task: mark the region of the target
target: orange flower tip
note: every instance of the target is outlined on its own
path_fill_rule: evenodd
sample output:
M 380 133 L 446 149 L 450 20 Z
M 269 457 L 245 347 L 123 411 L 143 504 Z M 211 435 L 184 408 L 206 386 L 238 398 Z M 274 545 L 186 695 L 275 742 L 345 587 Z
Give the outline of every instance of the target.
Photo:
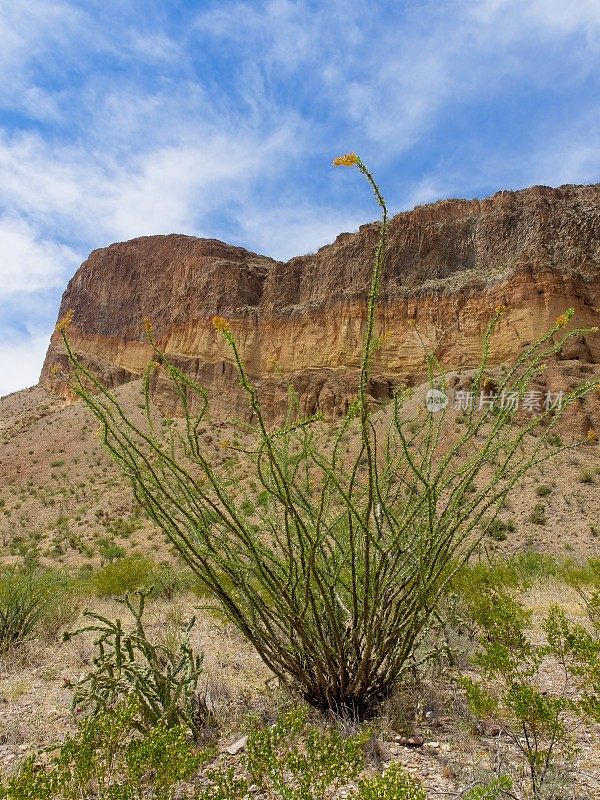
M 587 433 L 587 440 L 591 442 L 591 441 L 595 441 L 598 439 L 598 435 L 594 429 L 589 429 Z
M 212 323 L 215 330 L 224 333 L 230 331 L 231 327 L 229 322 L 224 318 L 218 315 L 217 315 L 212 318 Z
M 73 321 L 74 317 L 74 311 L 70 308 L 66 313 L 58 322 L 55 329 L 57 333 L 61 333 L 65 331 L 69 328 Z
M 569 308 L 562 314 L 556 319 L 555 324 L 560 328 L 564 327 L 574 316 L 575 313 L 573 308 Z
M 351 167 L 358 164 L 358 156 L 354 153 L 349 153 L 338 157 L 333 160 L 333 166 L 344 166 Z

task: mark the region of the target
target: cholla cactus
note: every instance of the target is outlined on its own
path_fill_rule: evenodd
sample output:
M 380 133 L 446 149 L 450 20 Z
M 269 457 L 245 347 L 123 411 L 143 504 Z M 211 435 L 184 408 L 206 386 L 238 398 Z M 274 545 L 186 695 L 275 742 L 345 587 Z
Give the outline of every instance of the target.
M 137 602 L 127 596 L 116 600 L 132 615 L 132 630 L 125 630 L 120 619 L 114 621 L 88 610 L 85 615 L 92 622 L 78 630 L 65 634 L 65 639 L 84 633 L 91 632 L 98 635 L 95 641 L 97 652 L 93 660 L 94 667 L 77 686 L 73 700 L 73 706 L 97 715 L 113 709 L 125 699 L 134 698 L 138 711 L 132 724 L 142 732 L 152 730 L 158 723 L 169 727 L 184 726 L 197 737 L 201 731 L 207 714 L 198 691 L 198 683 L 202 670 L 202 657 L 192 651 L 187 637 L 196 620 L 192 618 L 185 628 L 177 650 L 149 641 L 143 622 L 147 592 L 137 592 Z
M 212 323 L 228 344 L 251 410 L 250 444 L 245 453 L 255 475 L 256 496 L 249 499 L 253 514 L 244 513 L 226 467 L 214 464 L 198 432 L 210 404 L 206 390 L 168 360 L 147 329 L 147 336 L 164 373 L 171 380 L 184 409 L 183 427 L 170 429 L 170 438 L 154 428 L 149 369 L 145 383 L 146 424 L 141 425 L 126 415 L 118 400 L 78 358 L 64 329 L 63 336 L 71 367 L 71 386 L 101 422 L 106 447 L 131 481 L 137 500 L 190 565 L 231 622 L 237 626 L 273 672 L 315 706 L 359 715 L 367 712 L 419 658 L 418 649 L 446 586 L 480 541 L 482 515 L 492 521 L 510 491 L 532 466 L 558 450 L 544 447 L 561 413 L 596 386 L 598 381 L 582 383 L 565 396 L 561 407 L 534 413 L 526 424 L 516 427 L 514 407 L 468 409 L 459 435 L 447 422 L 448 409 L 407 419 L 404 405 L 411 392 L 401 386 L 389 406 L 389 429 L 383 434 L 374 423 L 368 393 L 372 359 L 378 344 L 376 313 L 386 249 L 387 206 L 370 172 L 358 156 L 351 154 L 335 161 L 341 166 L 356 167 L 369 183 L 382 213 L 368 296 L 357 396 L 340 422 L 328 424 L 317 417 L 301 418 L 296 393 L 289 386 L 289 413 L 283 425 L 270 425 L 236 342 L 234 326 L 217 316 Z M 577 331 L 558 333 L 572 314 L 567 311 L 544 337 L 527 347 L 498 382 L 497 391 L 522 397 L 547 360 Z M 473 391 L 481 390 L 488 365 L 491 339 L 505 308 L 498 306 L 483 338 L 481 360 L 473 378 Z M 443 369 L 432 353 L 426 359 L 430 387 L 439 392 L 447 387 Z M 347 436 L 355 436 L 356 455 L 346 455 Z

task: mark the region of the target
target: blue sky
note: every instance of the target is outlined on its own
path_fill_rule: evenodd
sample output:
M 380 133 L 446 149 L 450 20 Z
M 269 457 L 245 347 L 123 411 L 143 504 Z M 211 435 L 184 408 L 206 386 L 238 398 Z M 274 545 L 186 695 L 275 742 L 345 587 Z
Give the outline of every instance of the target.
M 350 0 L 222 0 L 218 2 L 98 0 L 0 0 L 0 395 L 35 383 L 65 284 L 91 249 L 140 235 L 175 232 L 220 238 L 281 259 L 310 251 L 376 216 L 376 208 L 354 171 L 330 168 L 332 156 L 355 149 L 373 169 L 394 212 L 445 197 L 481 197 L 503 188 L 599 181 L 600 165 L 600 3 L 596 0 L 400 0 L 361 2 Z

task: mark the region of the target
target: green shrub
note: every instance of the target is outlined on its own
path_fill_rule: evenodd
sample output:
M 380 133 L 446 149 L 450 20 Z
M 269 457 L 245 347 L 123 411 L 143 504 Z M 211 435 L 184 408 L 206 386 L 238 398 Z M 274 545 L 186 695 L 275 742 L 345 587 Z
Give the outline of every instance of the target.
M 304 417 L 295 387 L 289 382 L 287 416 L 279 424 L 268 418 L 230 323 L 217 315 L 212 323 L 228 348 L 248 404 L 249 425 L 242 426 L 245 451 L 259 490 L 269 492 L 271 502 L 261 507 L 255 495 L 249 500 L 255 511 L 249 518 L 237 501 L 239 485 L 231 459 L 219 460 L 198 433 L 210 411 L 208 392 L 162 351 L 148 321 L 144 328 L 154 358 L 143 376 L 145 421 L 133 420 L 112 393 L 77 356 L 67 334 L 72 312 L 58 323 L 69 362 L 71 387 L 100 421 L 104 444 L 133 484 L 136 499 L 196 573 L 206 588 L 280 681 L 291 685 L 310 705 L 354 716 L 368 714 L 399 680 L 412 673 L 415 652 L 424 640 L 454 571 L 467 560 L 481 537 L 482 516 L 494 517 L 527 472 L 539 462 L 542 450 L 561 414 L 600 385 L 598 376 L 583 380 L 566 393 L 560 407 L 529 416 L 525 426 L 517 426 L 513 408 L 474 407 L 467 412 L 465 425 L 456 430 L 444 410 L 410 419 L 411 388 L 399 385 L 389 406 L 390 425 L 381 435 L 373 420 L 372 367 L 381 342 L 377 313 L 386 259 L 388 208 L 376 183 L 364 163 L 354 154 L 336 163 L 356 167 L 367 181 L 382 213 L 367 292 L 355 398 L 336 421 L 334 436 L 321 435 L 329 427 L 319 414 Z M 542 337 L 526 346 L 498 381 L 495 392 L 522 396 L 555 352 L 582 330 L 562 330 L 575 312 L 569 308 Z M 180 403 L 184 419 L 166 430 L 158 424 L 150 386 L 158 369 Z M 482 337 L 481 357 L 472 377 L 472 391 L 484 388 L 495 333 L 504 310 L 498 306 Z M 448 388 L 448 377 L 434 352 L 423 352 L 429 387 L 438 391 Z
M 515 797 L 510 793 L 513 787 L 513 782 L 508 776 L 503 775 L 490 781 L 483 782 L 473 787 L 461 796 L 461 800 L 500 800 L 507 797 Z
M 514 532 L 516 528 L 515 523 L 511 520 L 506 521 L 496 518 L 489 523 L 485 528 L 486 535 L 497 541 L 503 541 L 507 539 L 507 532 Z
M 360 781 L 357 791 L 349 796 L 356 800 L 427 800 L 427 796 L 422 784 L 410 776 L 400 764 L 392 763 L 383 774 Z
M 142 733 L 159 724 L 169 726 L 183 726 L 197 737 L 202 732 L 206 716 L 206 709 L 198 694 L 198 684 L 202 669 L 202 657 L 193 653 L 189 643 L 188 635 L 195 622 L 195 618 L 182 627 L 182 635 L 176 647 L 149 641 L 143 619 L 147 594 L 139 592 L 136 601 L 127 597 L 117 600 L 129 613 L 132 619 L 132 626 L 129 631 L 124 628 L 120 619 L 113 621 L 87 610 L 84 614 L 92 623 L 65 635 L 66 640 L 90 631 L 98 636 L 94 642 L 97 652 L 93 659 L 94 669 L 79 682 L 74 693 L 73 705 L 96 716 L 111 709 L 125 698 L 134 698 L 139 712 L 133 723 Z
M 516 553 L 507 558 L 503 558 L 487 562 L 482 561 L 463 566 L 455 575 L 452 585 L 453 590 L 458 592 L 469 601 L 484 595 L 491 589 L 510 588 L 524 590 L 532 586 L 534 582 L 555 577 L 561 577 L 564 571 L 573 567 L 571 562 L 560 563 L 552 555 L 525 550 Z
M 160 724 L 140 737 L 133 724 L 138 714 L 135 703 L 129 702 L 99 716 L 83 720 L 76 734 L 67 738 L 47 767 L 38 768 L 35 755 L 26 760 L 17 774 L 0 782 L 0 800 L 77 800 L 94 797 L 98 800 L 173 800 L 182 796 L 182 789 L 198 771 L 214 755 L 212 750 L 197 751 L 187 740 L 185 729 L 181 727 L 168 728 Z
M 551 797 L 557 800 L 563 797 L 564 786 L 560 787 L 561 767 L 571 759 L 575 726 L 573 714 L 600 719 L 600 640 L 579 626 L 571 624 L 558 606 L 552 607 L 542 625 L 545 638 L 541 643 L 533 643 L 527 631 L 531 616 L 508 590 L 491 589 L 471 602 L 471 612 L 479 630 L 479 650 L 472 659 L 481 671 L 481 680 L 463 676 L 461 682 L 466 691 L 470 709 L 476 717 L 496 721 L 524 759 L 525 769 L 516 771 L 513 777 L 525 795 L 540 800 Z M 561 675 L 549 692 L 544 687 L 544 670 L 550 661 Z M 579 684 L 580 694 L 576 700 L 569 688 Z
M 113 563 L 105 565 L 90 578 L 90 585 L 98 596 L 121 596 L 133 591 L 148 587 L 151 583 L 154 568 L 154 564 L 150 559 L 139 556 L 127 556 Z
M 63 623 L 70 621 L 69 610 L 73 608 L 73 604 L 68 602 L 66 594 L 67 582 L 64 577 L 53 573 L 38 573 L 28 569 L 11 568 L 0 573 L 0 653 L 4 653 L 12 647 L 17 646 L 39 634 L 54 634 Z
M 544 526 L 547 524 L 546 507 L 542 504 L 536 504 L 533 508 L 530 514 L 529 519 L 530 522 L 537 525 Z
M 111 522 L 107 527 L 107 532 L 113 537 L 128 539 L 132 533 L 141 527 L 141 521 L 138 516 L 134 516 L 127 519 L 119 518 Z
M 552 487 L 546 484 L 540 484 L 535 488 L 536 495 L 540 497 L 544 497 L 550 495 L 552 491 Z
M 287 800 L 310 800 L 320 798 L 356 778 L 364 765 L 364 747 L 371 734 L 367 729 L 354 736 L 344 738 L 336 728 L 323 731 L 307 725 L 307 711 L 303 708 L 296 708 L 282 715 L 275 725 L 249 734 L 247 746 L 246 768 L 252 780 L 266 795 Z
M 253 504 L 250 500 L 246 499 L 242 502 L 240 507 L 242 511 L 246 516 L 250 516 L 254 513 L 255 509 Z
M 197 580 L 190 570 L 179 567 L 166 563 L 154 565 L 148 579 L 148 583 L 153 595 L 159 597 L 169 600 L 173 599 L 176 595 L 188 590 L 194 591 Z
M 196 787 L 194 795 L 194 800 L 245 800 L 248 796 L 248 791 L 249 785 L 247 780 L 237 776 L 234 767 L 209 769 L 204 772 L 202 776 L 202 784 Z
M 126 553 L 125 549 L 121 546 L 113 542 L 101 541 L 99 544 L 99 552 L 103 562 L 110 564 L 114 562 L 117 559 L 122 559 Z

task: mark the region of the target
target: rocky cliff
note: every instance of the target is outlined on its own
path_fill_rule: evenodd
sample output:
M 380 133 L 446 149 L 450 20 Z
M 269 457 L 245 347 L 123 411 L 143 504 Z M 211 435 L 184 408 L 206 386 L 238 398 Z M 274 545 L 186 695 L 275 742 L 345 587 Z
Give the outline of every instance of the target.
M 306 411 L 339 412 L 354 390 L 364 324 L 366 289 L 379 227 L 371 222 L 354 233 L 341 233 L 334 243 L 284 263 L 217 241 L 178 235 L 145 237 L 94 251 L 75 274 L 63 296 L 59 316 L 72 308 L 75 314 L 71 335 L 73 343 L 111 386 L 136 378 L 150 356 L 142 334 L 142 318 L 151 318 L 160 345 L 176 361 L 210 389 L 216 412 L 244 415 L 245 409 L 228 353 L 209 321 L 217 313 L 229 319 L 249 368 L 274 414 L 284 406 L 284 392 L 272 369 L 273 362 L 296 384 Z M 460 369 L 476 363 L 483 331 L 495 306 L 503 303 L 508 310 L 495 339 L 493 357 L 497 363 L 511 356 L 549 326 L 566 307 L 574 306 L 578 325 L 597 325 L 600 320 L 600 186 L 535 187 L 517 192 L 502 191 L 484 200 L 447 200 L 396 215 L 390 223 L 386 263 L 378 325 L 387 338 L 377 358 L 371 390 L 375 397 L 386 397 L 400 380 L 416 381 L 423 372 L 423 342 L 434 347 L 445 366 Z M 600 336 L 591 335 L 572 345 L 563 358 L 600 362 Z M 53 336 L 41 377 L 42 386 L 56 389 L 49 367 L 63 358 L 57 336 Z M 175 401 L 161 377 L 156 388 L 163 403 L 175 407 Z

